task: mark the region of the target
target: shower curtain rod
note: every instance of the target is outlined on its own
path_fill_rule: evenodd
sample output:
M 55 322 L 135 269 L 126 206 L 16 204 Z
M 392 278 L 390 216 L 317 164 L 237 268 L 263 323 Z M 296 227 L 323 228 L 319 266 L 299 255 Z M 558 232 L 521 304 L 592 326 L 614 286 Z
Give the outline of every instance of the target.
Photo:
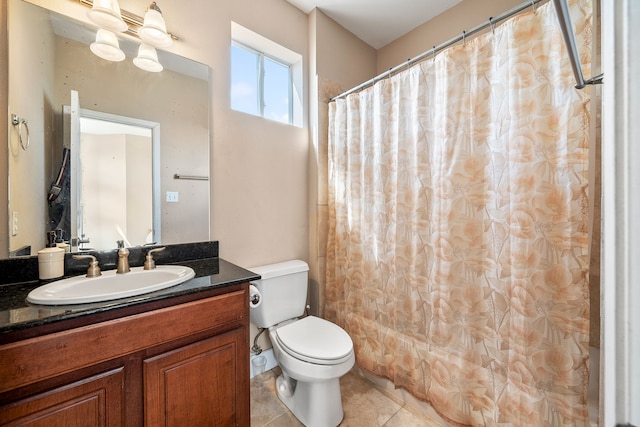
M 603 82 L 604 74 L 600 74 L 585 81 L 582 70 L 574 35 L 572 28 L 568 6 L 566 0 L 553 0 L 560 27 L 570 59 L 576 83 L 575 87 L 578 89 L 583 89 L 586 85 L 593 84 L 602 84 Z
M 417 56 L 409 59 L 405 62 L 396 66 L 349 90 L 329 99 L 329 102 L 345 97 L 352 93 L 371 85 L 405 68 L 423 60 L 430 56 L 434 56 L 438 52 L 464 40 L 468 37 L 489 27 L 493 28 L 497 23 L 521 12 L 529 7 L 535 7 L 539 3 L 547 0 L 528 0 L 496 17 L 490 17 L 488 21 L 478 25 L 467 31 L 437 46 L 434 45 L 432 49 Z M 566 0 L 554 0 L 554 4 L 560 25 L 570 58 L 571 63 L 576 79 L 576 88 L 581 89 L 587 84 L 602 84 L 603 74 L 592 78 L 587 81 L 584 80 L 572 30 Z

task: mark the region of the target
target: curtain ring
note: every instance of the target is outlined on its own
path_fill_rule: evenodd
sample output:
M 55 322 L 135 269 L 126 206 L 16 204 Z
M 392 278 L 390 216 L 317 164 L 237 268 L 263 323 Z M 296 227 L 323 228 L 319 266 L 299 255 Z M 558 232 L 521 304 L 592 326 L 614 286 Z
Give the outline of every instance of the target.
M 463 30 L 462 35 L 463 46 L 467 45 L 466 44 L 466 32 L 467 31 Z
M 436 47 L 437 46 L 433 45 L 432 52 L 432 57 L 434 61 L 435 59 L 436 51 Z
M 495 34 L 495 29 L 493 21 L 493 17 L 489 17 L 489 23 L 491 30 L 492 34 Z
M 18 138 L 22 149 L 26 151 L 29 147 L 30 143 L 30 137 L 28 123 L 24 118 L 21 118 L 14 114 L 12 114 L 12 122 L 13 126 L 18 126 Z M 26 131 L 26 145 L 23 139 L 23 131 L 22 133 L 23 126 Z
M 536 6 L 536 2 L 535 0 L 531 0 L 532 11 L 533 10 L 535 12 L 537 8 Z

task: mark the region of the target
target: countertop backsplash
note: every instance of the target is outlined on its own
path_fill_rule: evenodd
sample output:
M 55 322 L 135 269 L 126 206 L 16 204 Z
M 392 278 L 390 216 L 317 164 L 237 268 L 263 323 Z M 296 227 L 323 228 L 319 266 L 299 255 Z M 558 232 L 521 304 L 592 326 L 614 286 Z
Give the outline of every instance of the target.
M 130 267 L 143 266 L 147 252 L 152 249 L 165 246 L 166 250 L 154 253 L 153 257 L 157 264 L 165 264 L 209 258 L 219 258 L 219 241 L 214 241 L 173 244 L 129 248 L 129 263 Z M 38 260 L 37 255 L 19 257 L 0 260 L 0 286 L 26 282 L 38 281 Z M 88 267 L 88 261 L 84 259 L 80 260 L 74 259 L 72 255 L 94 255 L 98 261 L 101 270 L 105 271 L 115 269 L 118 257 L 116 248 L 108 250 L 100 251 L 84 251 L 80 253 L 65 253 L 65 261 L 64 276 L 73 276 L 85 273 Z

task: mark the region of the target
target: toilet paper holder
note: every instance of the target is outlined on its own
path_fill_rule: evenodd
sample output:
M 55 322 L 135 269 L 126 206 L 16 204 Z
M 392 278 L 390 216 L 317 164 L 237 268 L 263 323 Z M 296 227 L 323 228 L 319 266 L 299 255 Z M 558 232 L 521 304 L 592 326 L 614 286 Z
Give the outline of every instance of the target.
M 249 304 L 251 308 L 254 308 L 258 307 L 261 303 L 262 297 L 257 287 L 253 285 L 249 285 Z
M 260 295 L 258 294 L 254 294 L 250 296 L 250 300 L 251 304 L 255 306 L 256 305 L 260 302 Z

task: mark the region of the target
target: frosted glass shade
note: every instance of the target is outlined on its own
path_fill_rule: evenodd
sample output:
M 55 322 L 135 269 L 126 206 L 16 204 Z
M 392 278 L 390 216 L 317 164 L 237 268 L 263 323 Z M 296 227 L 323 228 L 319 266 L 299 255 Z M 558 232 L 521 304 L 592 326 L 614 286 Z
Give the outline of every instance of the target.
M 89 19 L 101 28 L 116 32 L 122 32 L 127 30 L 128 26 L 122 19 L 118 0 L 94 0 L 92 8 L 88 12 Z
M 90 50 L 96 55 L 101 58 L 109 61 L 118 62 L 125 59 L 125 54 L 119 47 L 119 43 L 114 33 L 104 29 L 98 29 L 96 36 L 96 41 L 90 45 Z
M 154 9 L 150 8 L 145 14 L 143 26 L 138 31 L 139 37 L 146 43 L 152 46 L 162 48 L 170 46 L 172 42 L 171 36 L 167 32 L 165 22 L 161 13 Z
M 138 52 L 138 56 L 133 59 L 133 63 L 139 68 L 151 72 L 159 72 L 163 70 L 163 66 L 158 61 L 156 49 L 152 46 L 143 43 L 139 47 Z

